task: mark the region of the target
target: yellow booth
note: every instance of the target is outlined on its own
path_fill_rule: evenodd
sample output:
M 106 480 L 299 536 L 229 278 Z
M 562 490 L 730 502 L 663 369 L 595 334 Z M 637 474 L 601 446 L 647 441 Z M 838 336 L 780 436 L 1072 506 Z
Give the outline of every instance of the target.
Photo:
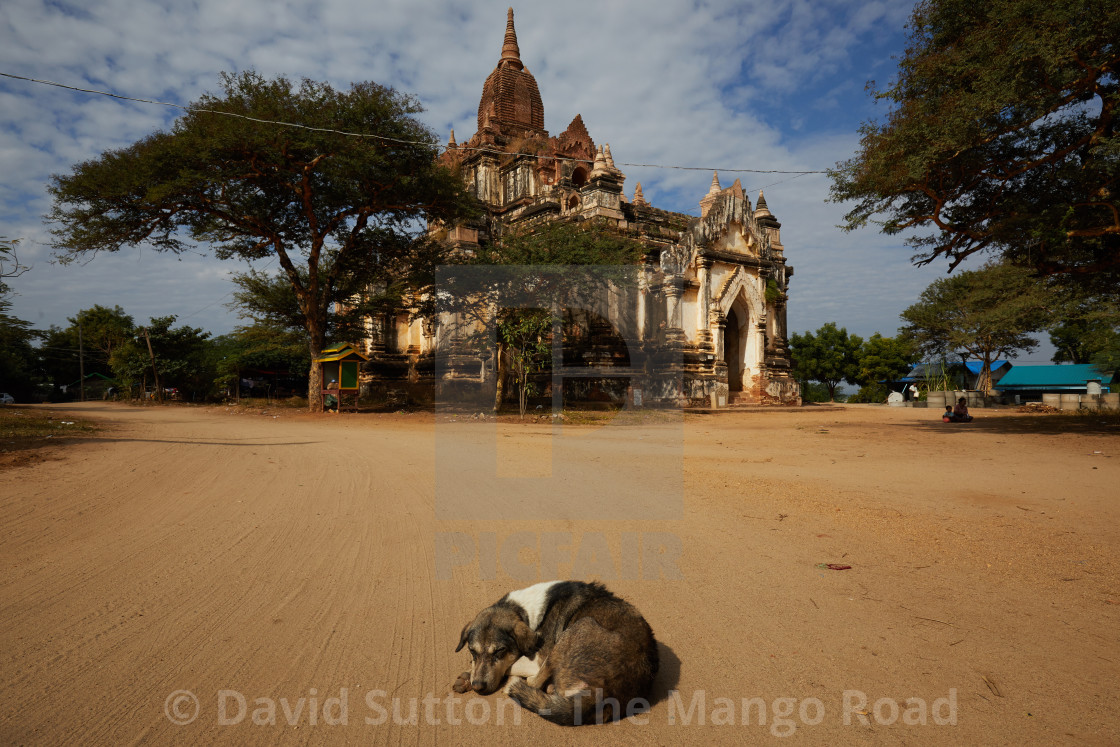
M 368 361 L 368 357 L 357 351 L 353 344 L 344 343 L 334 347 L 323 350 L 321 356 L 315 359 L 321 370 L 321 386 L 325 404 L 329 402 L 328 397 L 334 397 L 336 407 L 340 408 L 343 395 L 352 394 L 355 408 L 359 391 L 359 371 L 362 363 Z M 328 403 L 327 409 L 331 409 Z

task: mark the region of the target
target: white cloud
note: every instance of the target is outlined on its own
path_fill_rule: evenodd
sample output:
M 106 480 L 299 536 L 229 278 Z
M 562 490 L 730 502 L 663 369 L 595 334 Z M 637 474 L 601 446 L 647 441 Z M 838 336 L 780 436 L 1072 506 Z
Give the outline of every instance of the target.
M 891 70 L 883 62 L 901 51 L 908 4 L 879 0 L 854 5 L 838 0 L 599 2 L 577 1 L 514 7 L 522 59 L 539 81 L 548 129 L 555 135 L 579 112 L 597 143 L 610 142 L 616 162 L 796 170 L 829 168 L 852 153 L 857 141 L 852 123 L 870 111 L 863 81 Z M 112 0 L 74 6 L 35 0 L 8 0 L 0 25 L 0 71 L 184 103 L 219 87 L 219 72 L 254 67 L 263 74 L 328 80 L 340 87 L 370 79 L 417 95 L 428 109 L 422 117 L 443 140 L 452 126 L 460 142 L 472 135 L 482 83 L 500 57 L 508 0 L 463 5 L 442 0 L 326 0 L 322 3 L 210 0 L 191 2 Z M 84 266 L 51 265 L 40 216 L 48 210 L 47 178 L 108 149 L 123 147 L 171 121 L 174 111 L 0 78 L 0 235 L 25 237 L 21 255 L 36 267 L 15 282 L 15 312 L 38 325 L 57 323 L 92 304 L 119 305 L 139 320 L 170 313 L 220 334 L 238 322 L 220 303 L 232 290 L 227 274 L 245 267 L 189 254 L 177 259 L 145 250 L 98 257 Z M 859 334 L 894 331 L 898 314 L 938 272 L 912 268 L 907 248 L 870 230 L 846 235 L 835 228 L 844 208 L 826 203 L 828 180 L 820 174 L 789 181 L 785 176 L 721 173 L 725 186 L 739 176 L 752 191 L 766 184 L 767 202 L 781 221 L 789 262 L 796 267 L 790 313 L 793 332 L 833 320 Z M 711 180 L 711 172 L 625 167 L 628 195 L 641 180 L 646 197 L 659 206 L 692 213 Z

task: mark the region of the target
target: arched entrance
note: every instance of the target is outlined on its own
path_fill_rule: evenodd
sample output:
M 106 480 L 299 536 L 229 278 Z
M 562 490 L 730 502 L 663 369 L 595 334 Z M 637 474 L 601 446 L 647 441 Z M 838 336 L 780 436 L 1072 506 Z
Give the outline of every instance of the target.
M 726 324 L 724 332 L 724 343 L 725 361 L 727 365 L 729 391 L 734 392 L 742 391 L 742 373 L 743 355 L 741 347 L 740 320 L 734 309 L 729 309 L 726 315 Z

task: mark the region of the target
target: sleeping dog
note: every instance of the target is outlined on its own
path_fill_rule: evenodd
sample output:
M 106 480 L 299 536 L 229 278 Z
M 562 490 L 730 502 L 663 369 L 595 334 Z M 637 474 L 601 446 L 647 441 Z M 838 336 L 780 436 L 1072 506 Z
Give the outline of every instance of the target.
M 481 612 L 463 628 L 456 652 L 467 646 L 472 658 L 471 671 L 461 673 L 452 688 L 461 693 L 471 689 L 486 695 L 497 690 L 508 673 L 510 680 L 505 691 L 522 706 L 557 724 L 569 725 L 591 722 L 591 713 L 599 723 L 633 713 L 632 700 L 646 698 L 659 665 L 657 645 L 652 630 L 637 609 L 599 584 L 574 581 L 551 581 L 512 592 Z

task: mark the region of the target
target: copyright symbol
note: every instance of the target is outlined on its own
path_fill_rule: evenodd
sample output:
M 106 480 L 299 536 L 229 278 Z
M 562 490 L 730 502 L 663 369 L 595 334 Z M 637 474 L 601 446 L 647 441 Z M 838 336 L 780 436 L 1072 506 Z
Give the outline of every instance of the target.
M 200 711 L 200 705 L 196 696 L 188 690 L 178 690 L 169 694 L 164 705 L 165 716 L 175 725 L 188 725 L 196 719 Z

